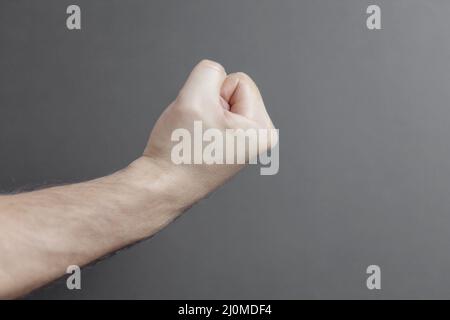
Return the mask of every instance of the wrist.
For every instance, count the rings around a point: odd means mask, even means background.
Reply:
[[[137,189],[152,199],[160,199],[159,201],[164,202],[168,211],[172,212],[176,215],[182,212],[201,198],[203,194],[193,183],[192,179],[185,168],[168,163],[157,158],[144,155],[132,162],[125,170],[127,177],[127,181]]]

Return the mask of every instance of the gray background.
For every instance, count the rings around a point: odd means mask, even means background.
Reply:
[[[107,174],[128,164],[141,153],[152,125],[180,88],[192,66],[203,57],[218,60],[230,71],[245,71],[254,77],[262,92],[271,117],[280,129],[280,173],[275,176],[260,176],[257,167],[251,167],[150,240],[137,245],[82,272],[82,291],[67,291],[64,279],[33,294],[29,298],[188,298],[289,298],[450,298],[450,40],[450,2],[442,0],[361,1],[357,0],[264,1],[258,0],[120,1],[0,0],[0,188],[4,193],[28,186],[82,180]],[[82,31],[68,31],[65,26],[66,7],[75,2],[82,8]],[[365,25],[367,5],[374,3],[381,5],[383,31],[368,31]],[[367,265],[378,264],[382,271],[382,291],[370,291],[365,287]]]

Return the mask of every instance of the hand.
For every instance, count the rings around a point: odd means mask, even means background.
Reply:
[[[273,123],[268,115],[261,95],[256,85],[250,77],[240,72],[227,75],[223,67],[218,63],[203,59],[192,71],[178,96],[163,113],[155,125],[144,153],[144,158],[154,163],[167,172],[172,172],[179,176],[184,177],[183,181],[187,183],[197,199],[205,195],[222,184],[241,169],[244,165],[234,164],[202,164],[178,165],[174,164],[171,158],[171,152],[175,143],[170,139],[175,129],[185,128],[194,136],[194,121],[202,121],[203,130],[211,128],[219,129],[222,133],[227,129],[274,129]],[[268,143],[260,143],[257,153],[263,152],[276,143],[277,137],[269,137]],[[255,151],[248,150],[247,160],[256,157]]]

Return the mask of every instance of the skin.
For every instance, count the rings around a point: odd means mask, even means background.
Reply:
[[[155,234],[203,197],[224,183],[241,169],[244,165],[177,165],[173,164],[170,157],[172,145],[171,134],[176,128],[185,128],[192,131],[194,120],[201,120],[204,128],[231,129],[244,128],[274,128],[257,87],[250,77],[242,73],[227,74],[221,64],[204,59],[192,71],[176,99],[168,106],[154,126],[144,153],[127,167],[111,175],[87,182],[13,195],[0,196],[0,298],[17,298],[64,275],[69,264],[83,266],[112,252]]]

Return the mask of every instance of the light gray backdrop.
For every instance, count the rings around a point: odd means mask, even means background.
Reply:
[[[252,75],[260,87],[270,114],[280,131],[280,173],[275,176],[260,176],[257,167],[249,168],[153,238],[83,271],[81,291],[67,291],[64,279],[29,296],[33,298],[182,298],[289,299],[312,298],[450,298],[450,99],[450,2],[442,0],[393,0],[389,1],[333,0],[286,1],[236,0],[122,1],[0,0],[0,189],[6,193],[22,187],[82,180],[103,175],[125,166],[142,152],[150,129],[165,106],[173,99],[192,66],[203,57],[218,60],[230,71],[244,71]],[[65,8],[74,2],[82,8],[82,31],[67,31]],[[366,7],[374,3],[382,6],[382,31],[369,31],[366,27]],[[382,291],[369,291],[366,287],[366,266],[377,263],[382,270]]]

